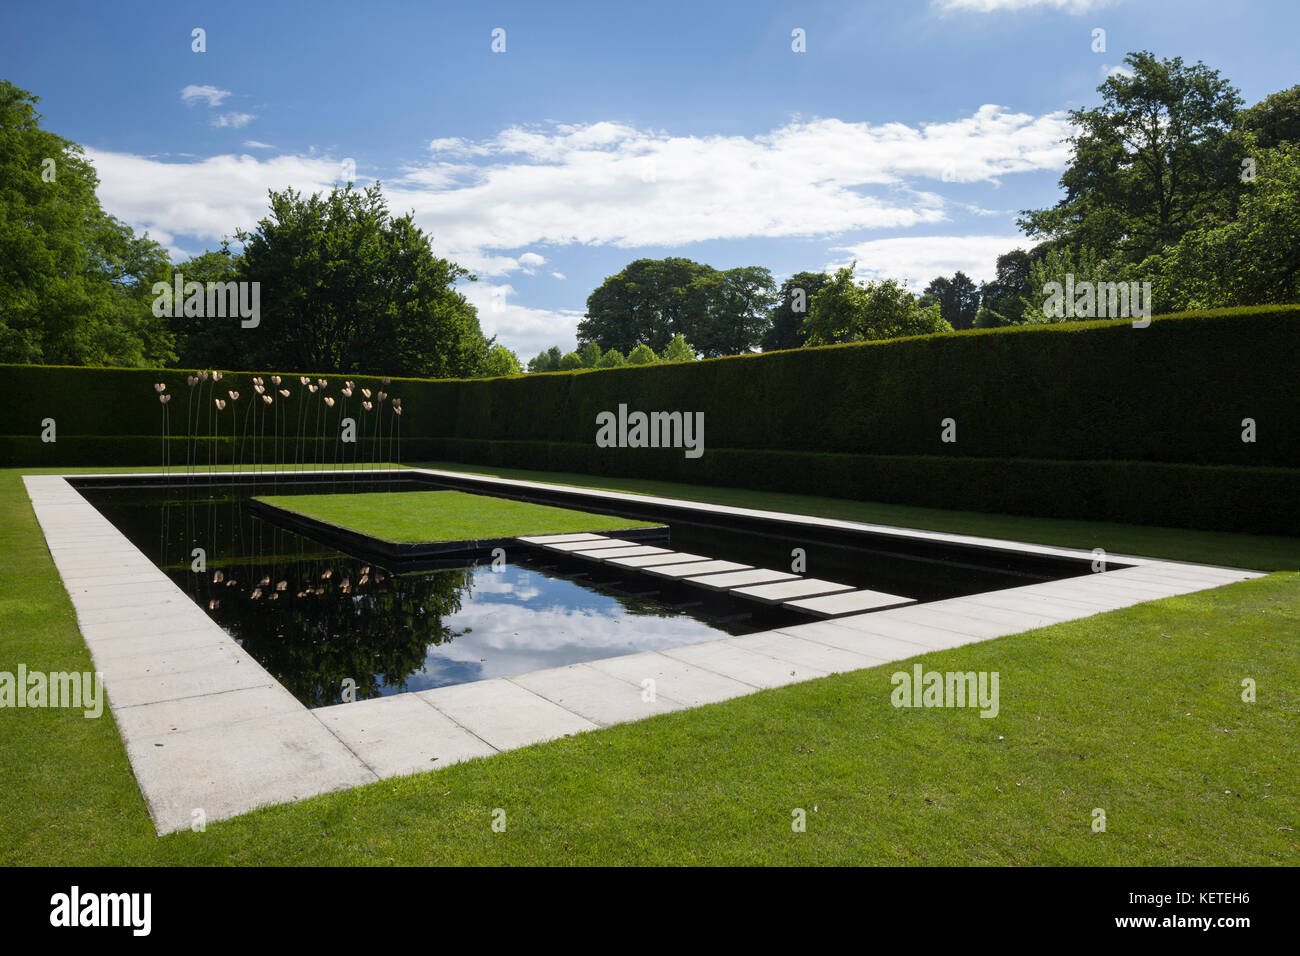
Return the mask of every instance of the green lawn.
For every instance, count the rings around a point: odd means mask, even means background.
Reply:
[[[893,708],[889,676],[908,662],[836,676],[280,807],[160,839],[155,836],[110,714],[95,721],[61,710],[0,710],[0,864],[565,864],[627,863],[950,864],[1295,864],[1300,858],[1300,803],[1295,742],[1300,734],[1300,575],[1282,574],[920,657],[927,669],[1000,672],[999,716],[984,720],[973,710]],[[91,662],[15,469],[0,471],[0,669],[87,670]],[[1287,548],[1170,531],[1155,534],[1165,548],[1234,550],[1258,568]],[[1121,529],[1131,550],[1141,551],[1143,529]],[[807,832],[791,832],[793,809],[807,810]],[[1241,701],[1244,678],[1256,681],[1258,702]],[[1107,832],[1091,831],[1095,807],[1106,810]],[[506,811],[506,832],[490,828],[494,808]],[[771,508],[772,497],[744,495],[739,500]],[[844,503],[844,518],[876,507]],[[1024,519],[1005,519],[1004,528],[1025,528]],[[999,519],[981,515],[989,534]]]
[[[362,494],[336,494],[261,496],[254,499],[385,541],[407,543],[448,542],[576,532],[607,531],[652,527],[654,523],[455,491],[429,491],[421,492],[381,492]]]

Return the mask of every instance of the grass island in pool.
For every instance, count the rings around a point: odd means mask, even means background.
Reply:
[[[333,494],[261,496],[254,501],[370,538],[397,544],[419,544],[494,540],[536,535],[656,528],[654,523],[451,490]]]

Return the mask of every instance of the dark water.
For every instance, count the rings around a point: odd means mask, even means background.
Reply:
[[[464,558],[430,570],[396,571],[345,553],[256,515],[247,505],[251,494],[323,493],[333,486],[282,480],[273,484],[155,487],[114,483],[108,487],[81,486],[81,493],[307,707],[342,703],[346,679],[355,682],[356,699],[420,690],[648,650],[660,649],[815,620],[801,613],[522,545],[508,549],[505,566]],[[806,575],[926,601],[1021,585],[1089,570],[1033,567],[988,550],[971,554],[910,554],[895,540],[865,535],[846,545],[800,541],[781,535],[674,522],[669,543],[675,549],[777,570],[791,567],[793,548],[803,549]],[[429,481],[384,480],[383,491],[430,490]],[[381,490],[365,478],[334,491]],[[204,549],[205,568],[195,569],[195,548]]]
[[[750,602],[701,595],[681,584],[638,587],[645,575],[626,576],[523,547],[495,570],[489,563],[400,574],[345,554],[256,516],[245,506],[252,489],[223,487],[195,489],[134,488],[82,489],[82,493],[300,701],[311,708],[342,702],[345,678],[356,682],[356,700],[430,688],[631,653],[706,641],[790,622],[790,617]],[[320,493],[321,486],[284,484],[273,489],[277,494]],[[193,569],[195,547],[205,549],[206,567],[200,572]],[[427,490],[429,486],[411,483],[383,490]]]

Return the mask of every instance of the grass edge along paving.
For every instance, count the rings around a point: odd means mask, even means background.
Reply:
[[[86,721],[77,711],[0,710],[0,861],[13,864],[758,863],[1009,864],[1294,864],[1300,855],[1294,746],[1300,689],[1300,574],[1267,577],[918,658],[928,670],[1000,671],[1000,716],[984,720],[976,710],[897,709],[889,705],[891,673],[911,667],[902,662],[813,681],[536,746],[423,774],[262,810],[191,833],[156,838],[111,716]],[[16,470],[0,473],[0,668],[89,669],[89,656]],[[1243,678],[1257,681],[1258,702],[1241,701]],[[806,810],[807,832],[792,832],[792,811]],[[1091,830],[1096,808],[1107,812],[1106,833]],[[496,807],[507,813],[504,833],[490,828]]]

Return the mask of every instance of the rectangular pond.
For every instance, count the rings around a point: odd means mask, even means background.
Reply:
[[[814,620],[804,613],[692,584],[521,544],[506,548],[502,561],[486,553],[384,563],[309,528],[287,526],[264,514],[249,500],[255,495],[431,490],[465,484],[394,471],[339,477],[292,475],[69,478],[83,495],[304,705],[312,707],[420,690],[707,641]],[[853,586],[929,601],[1089,573],[1088,563],[991,550],[936,546],[932,541],[808,529],[776,522],[758,523],[623,503],[618,510],[558,492],[523,490],[518,498],[666,523],[665,547],[759,567],[788,569],[801,551],[807,574]]]

